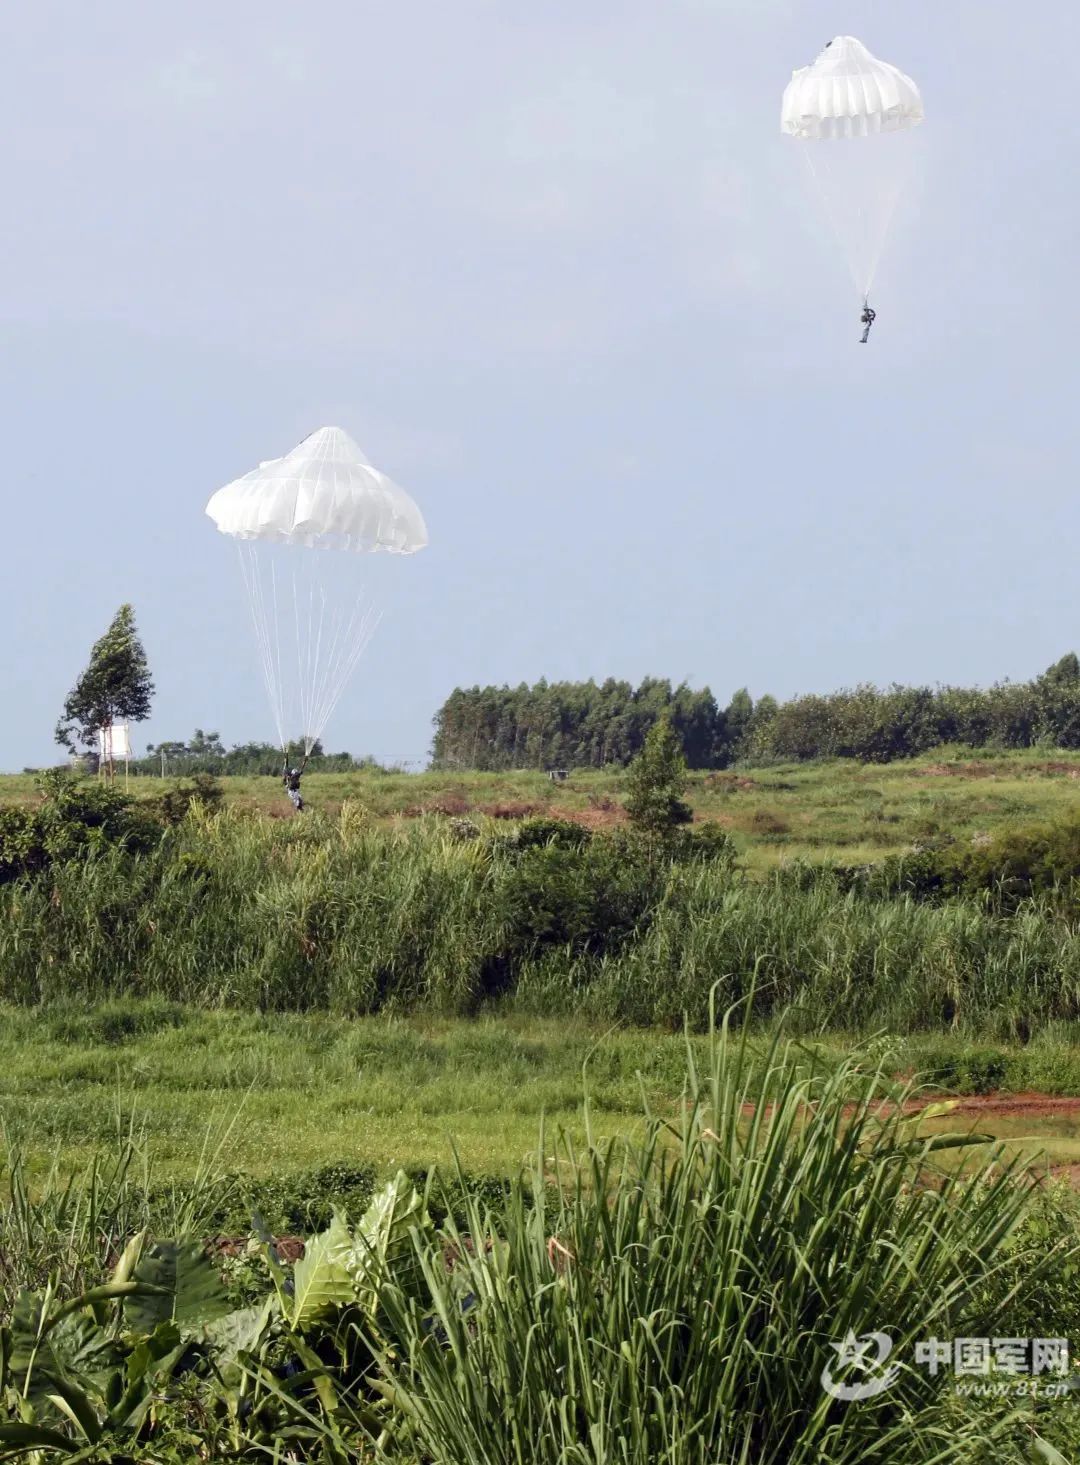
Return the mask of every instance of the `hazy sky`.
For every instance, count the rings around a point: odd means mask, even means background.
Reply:
[[[5,515],[2,768],[50,760],[60,704],[119,602],[134,602],[159,692],[138,744],[217,727],[228,742],[273,736],[231,547],[202,514],[212,490],[326,422],[342,425],[425,509],[432,546],[400,569],[394,603],[326,737],[332,747],[423,758],[434,710],[454,684],[652,674],[779,696],[870,680],[981,682],[1032,674],[1080,642],[1076,266],[1080,237],[1075,86],[1066,58],[1080,50],[1078,7],[1050,0],[1031,15],[981,0],[625,0],[463,1],[189,0],[183,7],[35,0],[5,17],[0,253]],[[921,82],[927,113],[922,201],[880,272],[874,338],[861,349],[851,283],[808,203],[794,146],[777,129],[785,81],[839,32],[852,32]]]

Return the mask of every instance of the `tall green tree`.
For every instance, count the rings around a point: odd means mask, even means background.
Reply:
[[[639,831],[653,837],[663,837],[692,820],[692,810],[682,797],[687,784],[687,766],[680,741],[669,715],[665,711],[655,722],[646,736],[642,751],[630,766],[628,777],[629,792],[625,800],[625,807],[632,823]]]
[[[117,722],[142,722],[149,716],[154,686],[149,672],[146,654],[138,635],[132,605],[124,604],[119,609],[105,634],[93,645],[88,665],[67,698],[55,734],[57,743],[74,753],[78,742],[89,749],[95,745],[99,731]]]
[[[724,761],[728,763],[735,761],[744,754],[753,722],[754,704],[748,689],[742,688],[734,693],[724,715],[723,742]]]

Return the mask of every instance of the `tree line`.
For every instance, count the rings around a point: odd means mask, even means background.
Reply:
[[[876,686],[866,684],[824,695],[808,694],[780,702],[768,695],[755,701],[744,687],[722,708],[710,690],[648,677],[637,686],[615,679],[454,689],[436,715],[431,765],[437,769],[595,768],[627,765],[642,751],[647,735],[662,717],[669,719],[691,769],[725,768],[739,762],[799,761],[840,756],[884,763],[951,742],[973,748],[1080,747],[1080,659],[1071,651],[1031,682],[1001,682],[987,688]],[[96,746],[98,732],[116,721],[141,722],[148,716],[154,689],[131,606],[124,604],[91,652],[90,662],[66,700],[55,739],[70,752]],[[138,773],[272,774],[280,770],[281,753],[272,743],[252,742],[225,749],[218,734],[197,729],[191,740],[160,742],[130,766]],[[327,754],[317,743],[309,760],[312,770],[349,771],[378,765],[347,753]]]
[[[641,750],[650,729],[663,714],[669,715],[691,769],[719,769],[741,762],[800,761],[838,756],[881,763],[914,755],[948,742],[974,748],[1080,747],[1080,658],[1070,652],[1038,677],[1024,683],[1000,682],[988,688],[876,686],[866,684],[828,694],[805,694],[783,702],[766,695],[756,700],[743,688],[722,708],[708,688],[698,690],[649,677],[638,686],[615,679],[455,689],[436,714],[432,759],[437,769],[588,768],[628,764]]]

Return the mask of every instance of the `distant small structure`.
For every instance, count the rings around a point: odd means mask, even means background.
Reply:
[[[114,723],[98,730],[98,748],[99,770],[103,764],[110,778],[114,776],[115,762],[123,759],[126,784],[128,779],[129,766],[132,753],[128,723]]]
[[[566,781],[569,776],[569,770],[565,769],[548,769],[548,779],[554,783],[561,783]]]

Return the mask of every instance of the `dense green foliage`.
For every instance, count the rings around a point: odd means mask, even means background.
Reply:
[[[1071,917],[1080,916],[1080,813],[1074,810],[1058,821],[1009,828],[966,841],[942,836],[908,852],[858,870],[835,870],[837,883],[884,895],[908,892],[920,899],[942,901],[959,895],[983,900],[988,907],[999,912],[1015,912],[1034,897],[1047,896],[1052,904]]]
[[[206,1174],[164,1206],[135,1176],[130,1152],[79,1184],[52,1183],[31,1199],[14,1162],[10,1202],[0,1201],[0,1229],[22,1265],[0,1273],[0,1458],[79,1458],[105,1465],[274,1458],[338,1465],[383,1457],[411,1465],[622,1459],[626,1465],[754,1460],[1020,1465],[1042,1439],[1067,1449],[1077,1441],[1075,1408],[1061,1399],[967,1400],[952,1392],[950,1375],[906,1367],[887,1391],[852,1408],[820,1387],[844,1335],[887,1327],[902,1361],[925,1336],[961,1336],[1074,1335],[1078,1311],[1066,1288],[1045,1289],[1045,1278],[1067,1276],[1076,1253],[1072,1216],[969,1138],[927,1135],[908,1109],[914,1090],[894,1087],[866,1053],[824,1066],[781,1040],[762,1048],[713,1032],[701,1065],[690,1063],[676,1125],[645,1113],[633,1144],[594,1142],[577,1154],[559,1137],[541,1134],[533,1165],[484,1193],[459,1183],[452,1201],[436,1176],[418,1190],[403,1173],[310,1233],[302,1253],[278,1244],[258,1220],[251,1236],[207,1245],[207,1222],[236,1186]]]
[[[73,752],[78,742],[88,748],[96,748],[98,732],[116,722],[140,723],[149,716],[153,689],[146,654],[137,633],[132,606],[125,604],[120,607],[106,632],[93,646],[89,663],[66,700],[55,734],[57,743]]]
[[[43,797],[38,805],[0,808],[0,883],[40,874],[53,866],[87,857],[91,852],[118,851],[146,853],[159,842],[163,827],[149,806],[136,804],[110,782],[86,782],[54,770],[43,775],[39,782]]]
[[[790,864],[761,881],[738,870],[730,838],[718,826],[696,825],[658,847],[632,830],[596,834],[548,818],[516,825],[433,816],[386,828],[356,803],[302,820],[270,820],[232,808],[213,813],[196,789],[179,824],[113,790],[59,780],[59,791],[39,806],[4,814],[6,884],[0,886],[0,1001],[34,1003],[154,994],[171,1001],[282,1011],[470,1013],[497,998],[533,1012],[584,1014],[645,1024],[705,1021],[712,984],[734,1002],[756,981],[755,1010],[763,1015],[792,1005],[807,1030],[887,1026],[898,1034],[950,1025],[1005,1037],[1026,1036],[1049,1023],[1080,1019],[1080,956],[1075,823],[931,852],[929,858],[958,873],[954,895],[933,899],[913,880],[924,856],[864,871]],[[29,851],[20,841],[29,829],[38,841]]]
[[[189,740],[167,740],[148,746],[146,757],[131,760],[130,772],[136,775],[160,776],[163,771],[173,775],[256,776],[278,776],[282,770],[283,752],[277,745],[263,742],[251,742],[226,748],[218,733],[197,728]],[[320,741],[316,740],[306,761],[309,772],[352,772],[378,767],[372,759],[356,759],[349,753],[326,754]],[[302,740],[296,744],[295,762],[300,763],[303,753]]]
[[[1080,662],[1072,652],[1030,683],[1000,683],[988,689],[861,686],[827,695],[803,695],[782,703],[766,696],[755,704],[744,689],[722,710],[707,687],[699,692],[650,678],[637,687],[615,681],[456,689],[437,713],[433,758],[436,768],[504,769],[528,767],[594,768],[628,763],[641,751],[648,730],[664,712],[670,715],[691,768],[723,768],[739,761],[800,761],[841,756],[884,763],[951,742],[973,748],[1080,747]]]

